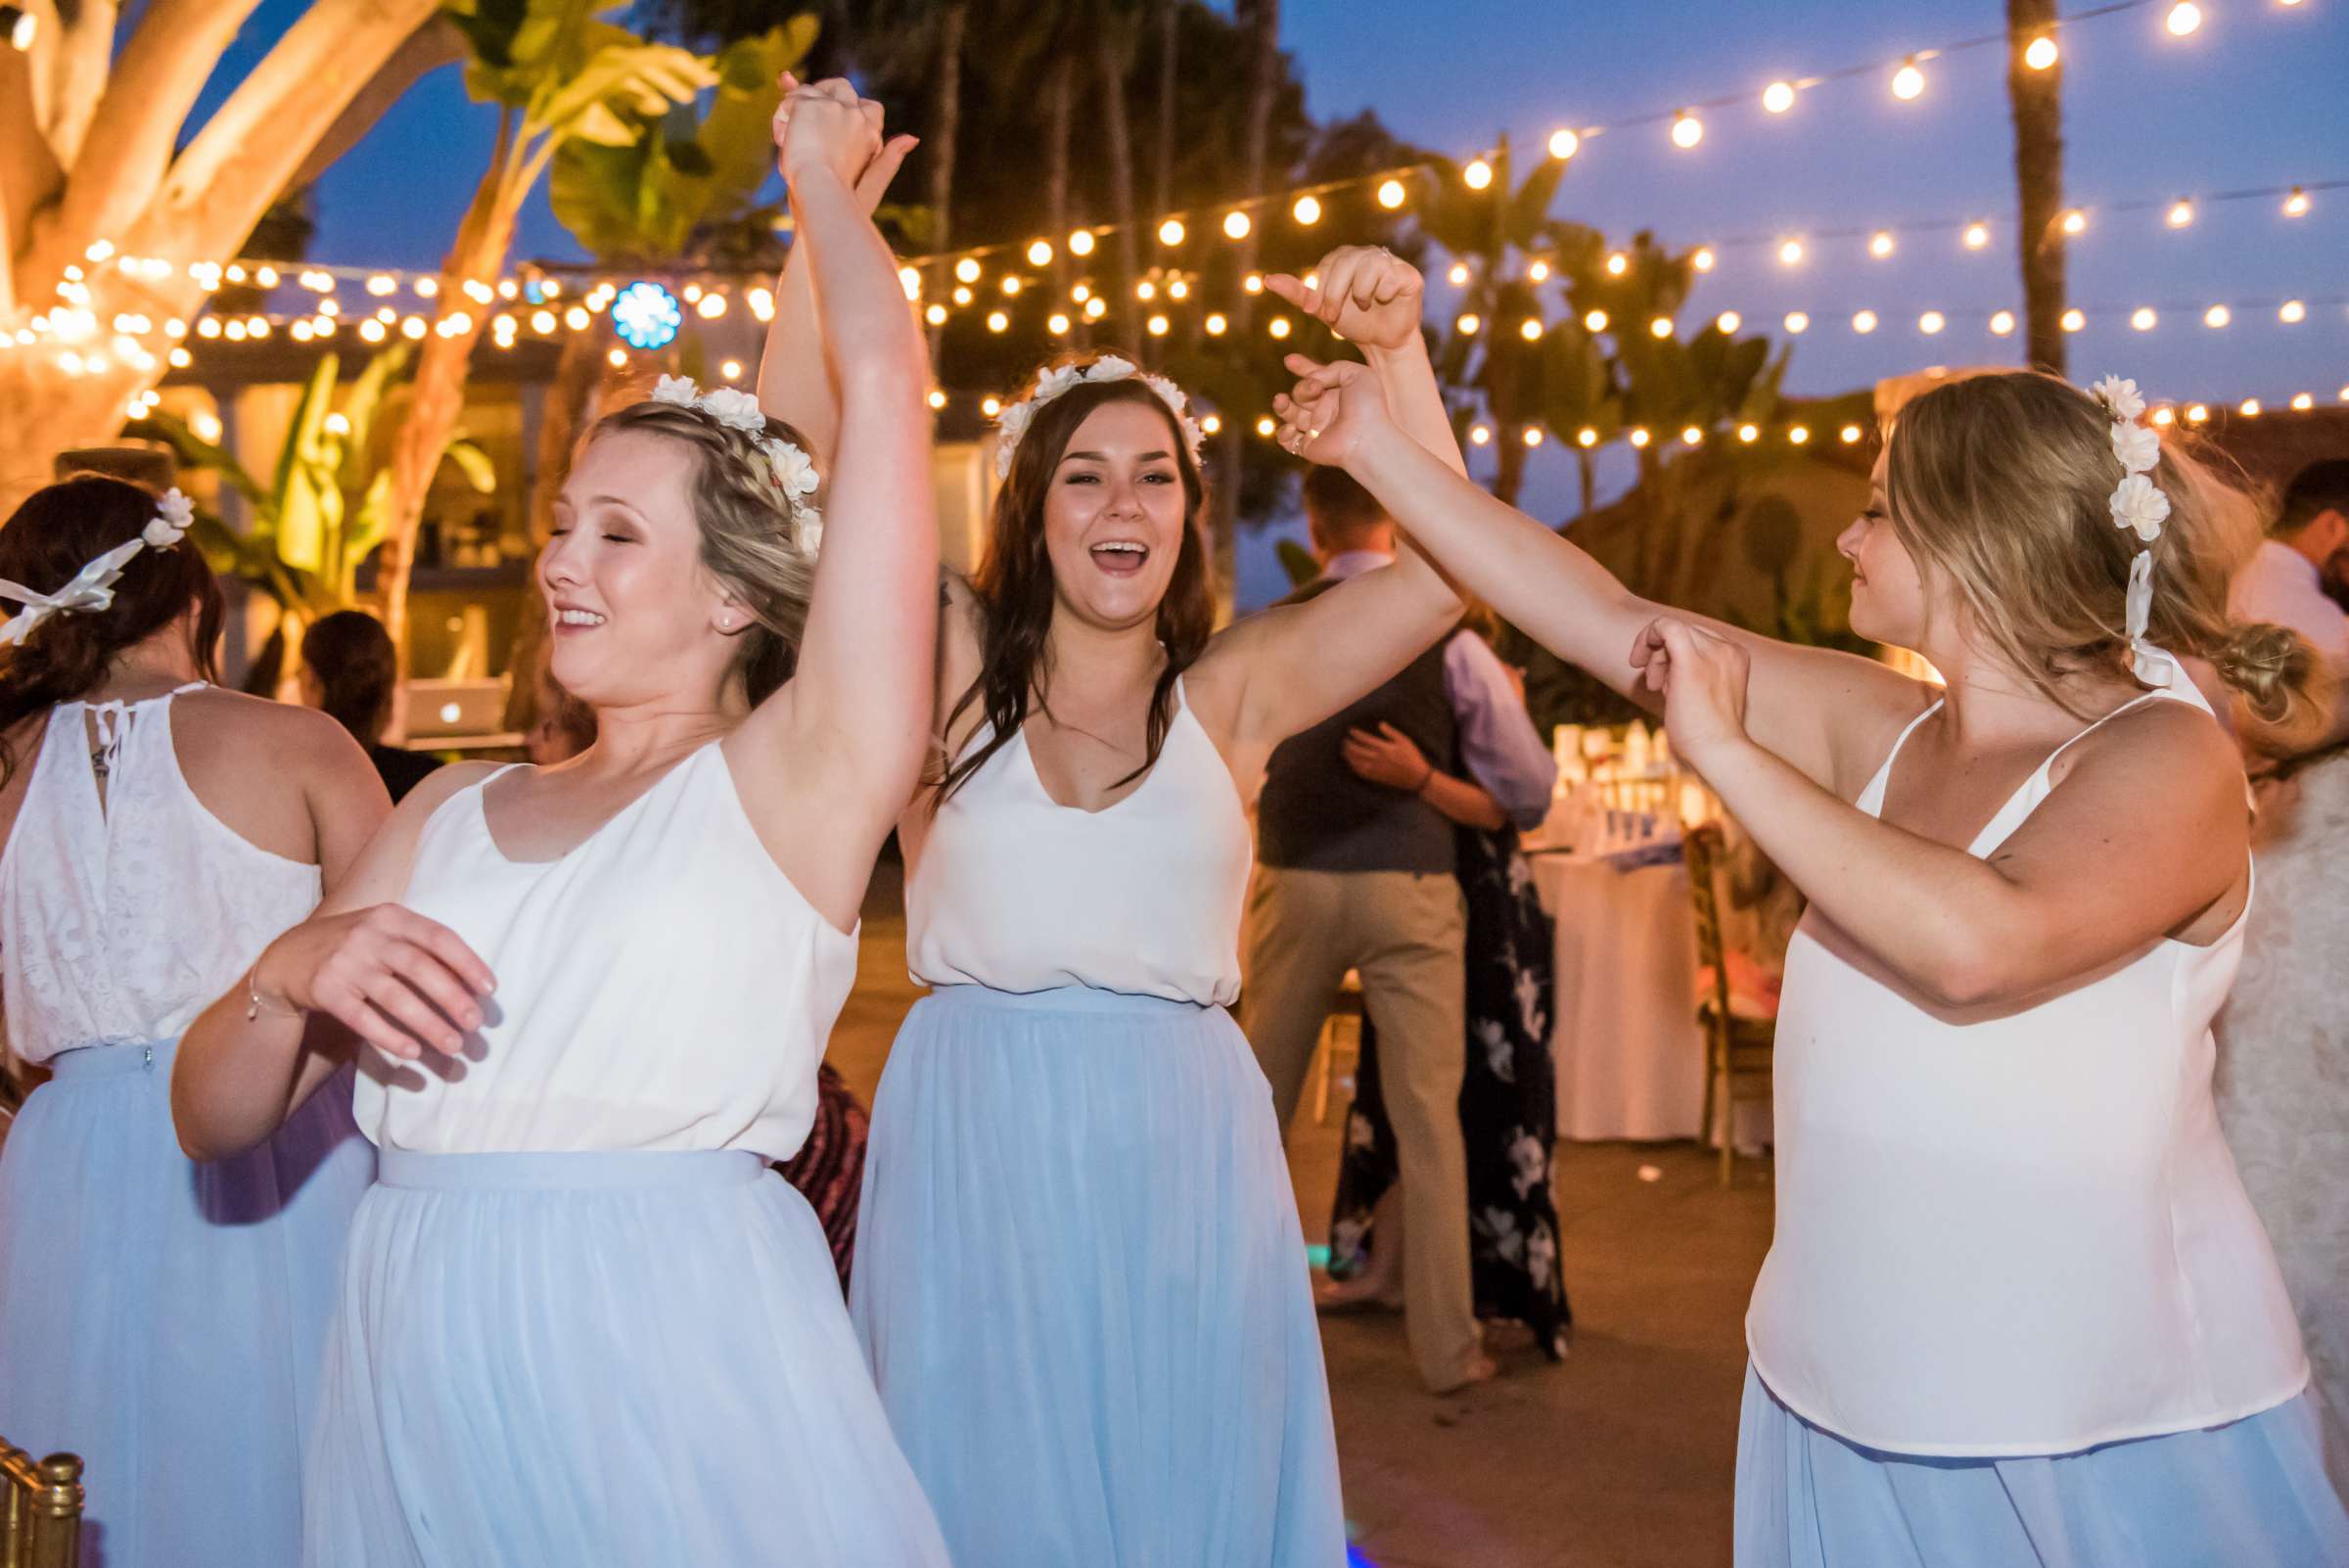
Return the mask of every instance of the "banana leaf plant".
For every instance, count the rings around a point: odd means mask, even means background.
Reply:
[[[388,438],[378,438],[411,350],[404,343],[376,355],[346,388],[339,387],[339,356],[323,354],[295,406],[285,438],[266,482],[253,474],[231,451],[200,436],[183,420],[159,412],[129,426],[128,434],[167,443],[184,467],[212,474],[244,502],[249,526],[233,529],[215,508],[199,505],[191,534],[214,572],[249,583],[276,605],[280,619],[262,665],[281,658],[283,643],[318,617],[356,602],[355,573],[388,532],[392,481]],[[480,447],[460,435],[449,439],[441,455],[479,494],[495,491],[495,467]]]

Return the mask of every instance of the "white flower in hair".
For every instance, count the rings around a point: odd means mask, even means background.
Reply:
[[[175,546],[184,536],[194,520],[194,507],[191,499],[174,486],[159,499],[156,517],[147,524],[142,531],[142,540],[147,546],[159,549]]]
[[[2130,474],[2114,490],[2108,504],[2115,526],[2134,530],[2141,540],[2149,544],[2159,537],[2170,511],[2169,498],[2143,474]]]
[[[694,405],[723,425],[757,437],[763,437],[767,428],[766,417],[755,394],[735,388],[720,388],[701,395]]]
[[[690,378],[666,375],[660,377],[651,395],[651,400],[688,407],[694,407],[699,396],[699,388]]]
[[[2112,418],[2118,421],[2132,421],[2143,413],[2145,405],[2134,380],[2108,375],[2095,384],[2091,391]]]
[[[1062,365],[1040,372],[1032,396],[1003,408],[997,416],[998,436],[995,466],[998,479],[1008,478],[1015,450],[1030,427],[1036,410],[1082,383],[1104,384],[1138,377],[1173,411],[1192,458],[1197,462],[1204,438],[1201,429],[1187,414],[1187,396],[1169,379],[1140,371],[1135,363],[1117,354],[1106,354],[1086,365]]]
[[[2140,680],[2152,684],[2160,682],[2163,674],[2162,662],[2148,637],[2152,592],[2153,560],[2151,550],[2138,552],[2133,562],[2126,595],[2125,632],[2133,657],[2133,670]]]
[[[761,443],[779,487],[796,503],[802,497],[812,495],[819,486],[819,477],[809,456],[794,443],[777,438],[770,438]]]
[[[2128,475],[2147,474],[2156,467],[2161,452],[2157,433],[2145,427],[2124,422],[2117,422],[2111,427],[2110,436],[2112,447]]]
[[[810,557],[817,555],[820,549],[824,524],[819,511],[811,506],[801,506],[797,511],[797,543],[802,552]]]

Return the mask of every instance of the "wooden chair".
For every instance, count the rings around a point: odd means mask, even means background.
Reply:
[[[38,1461],[0,1439],[0,1568],[76,1568],[83,1499],[82,1460],[71,1454],[55,1454]]]
[[[1731,1180],[1736,1105],[1749,1102],[1771,1103],[1775,1020],[1741,1017],[1732,1010],[1726,949],[1719,913],[1717,873],[1727,854],[1726,835],[1718,822],[1689,829],[1682,841],[1694,908],[1699,963],[1712,971],[1712,994],[1698,1003],[1697,1014],[1706,1043],[1707,1067],[1701,1138],[1719,1135],[1721,1184]]]
[[[1316,1049],[1313,1076],[1314,1116],[1317,1125],[1325,1122],[1331,1084],[1337,1071],[1337,1059],[1343,1054],[1351,1064],[1359,1060],[1361,1023],[1364,1016],[1363,995],[1359,973],[1350,969],[1343,980],[1337,999],[1326,1018]]]

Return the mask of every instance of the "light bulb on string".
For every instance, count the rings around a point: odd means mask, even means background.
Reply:
[[[2076,333],[2084,330],[2087,324],[2086,313],[2076,306],[2065,311],[2059,319],[2059,328],[2068,333]]]
[[[1802,445],[1808,442],[1810,436],[1809,428],[1799,424],[1791,427],[1787,433],[1787,438],[1791,444]]]
[[[1852,317],[1852,327],[1856,333],[1864,335],[1872,333],[1879,323],[1876,313],[1869,309],[1862,309]]]
[[[1537,426],[1527,426],[1522,435],[1523,443],[1530,448],[1539,447],[1543,442],[1543,437],[1541,428]]]
[[[1579,149],[1581,139],[1578,133],[1570,128],[1561,127],[1553,132],[1547,141],[1547,149],[1551,157],[1562,161],[1572,158]]]
[[[1255,427],[1258,435],[1265,438],[1269,438],[1273,436],[1278,428],[1276,422],[1267,415],[1258,420]]]
[[[1989,323],[1990,330],[1996,336],[2004,337],[2011,334],[2016,328],[2016,319],[2011,311],[2002,309],[1992,316]]]
[[[1547,280],[1551,272],[1550,264],[1545,259],[1536,259],[1529,264],[1527,271],[1527,278],[1530,283],[1539,284]]]
[[[966,256],[957,261],[952,273],[958,281],[965,284],[974,283],[980,278],[982,272],[981,263],[974,257]]]
[[[1475,312],[1466,312],[1458,316],[1455,321],[1455,328],[1460,335],[1473,337],[1481,328],[1481,319]]]
[[[2293,396],[2289,403],[2290,408],[2296,411],[2306,411],[2312,409],[2314,405],[2313,393],[2303,392]]]
[[[928,405],[934,410],[944,409],[947,400],[945,393],[942,390],[933,389],[927,395]]]
[[[1491,186],[1494,178],[1493,168],[1486,160],[1479,158],[1470,161],[1462,170],[1463,181],[1472,190],[1484,190]]]
[[[2059,58],[2059,49],[2055,39],[2051,33],[2042,33],[2025,48],[2023,59],[2027,68],[2036,71],[2044,71],[2051,68]]]
[[[1599,441],[1599,434],[1594,428],[1585,427],[1578,432],[1577,438],[1579,444],[1587,449],[1595,447]]]
[[[1470,278],[1470,270],[1465,262],[1455,261],[1447,273],[1447,279],[1454,287],[1466,286]]]
[[[1284,315],[1272,317],[1267,328],[1270,336],[1277,340],[1285,340],[1292,334],[1293,326],[1289,318]]]
[[[1608,328],[1610,318],[1604,309],[1594,307],[1587,312],[1583,320],[1586,330],[1593,335],[1603,332]]]
[[[972,290],[967,286],[957,286],[951,297],[954,304],[958,306],[970,305],[974,298]]]
[[[1292,215],[1295,221],[1301,225],[1309,226],[1317,222],[1322,214],[1322,206],[1316,197],[1307,194],[1299,198],[1292,208]]]
[[[2306,315],[2305,301],[2293,300],[2284,302],[2279,309],[2279,320],[2285,324],[2297,324],[2303,321]]]
[[[1472,426],[1468,434],[1471,444],[1481,446],[1489,444],[1492,435],[1491,428],[1481,423]]]
[[[1967,226],[1962,235],[1962,242],[1967,249],[1979,250],[1988,246],[1991,237],[1988,223],[1976,221]]]
[[[998,396],[990,394],[982,399],[981,409],[984,416],[990,419],[994,418],[1001,413],[1002,403]]]
[[[1921,95],[1925,87],[1925,77],[1914,57],[1910,57],[1895,73],[1892,82],[1892,91],[1895,97],[1904,101],[1912,101]]]
[[[1628,438],[1635,448],[1644,449],[1650,444],[1651,437],[1650,433],[1645,427],[1635,427],[1629,432]]]
[[[1760,433],[1759,428],[1751,423],[1744,423],[1738,429],[1737,433],[1740,442],[1751,443],[1758,439]]]
[[[1674,324],[1670,317],[1658,316],[1651,320],[1650,329],[1651,336],[1659,341],[1671,338],[1674,333]]]
[[[1000,334],[1006,331],[1010,323],[1010,319],[1007,313],[1001,310],[990,311],[986,320],[986,326],[990,333]]]
[[[1170,247],[1176,247],[1184,243],[1187,231],[1179,218],[1169,217],[1161,223],[1157,232],[1157,238],[1161,244]]]
[[[2181,199],[2172,204],[2166,213],[2166,224],[2173,229],[2182,228],[2191,225],[2195,216],[2195,209],[2190,200]]]
[[[1032,241],[1026,250],[1026,258],[1031,265],[1039,267],[1047,265],[1052,261],[1054,254],[1051,244],[1046,239],[1038,238]]]
[[[1742,324],[1742,317],[1734,310],[1725,310],[1718,315],[1714,324],[1718,331],[1725,336],[1733,336]]]
[[[1235,241],[1245,238],[1252,229],[1252,220],[1244,210],[1234,209],[1226,214],[1222,222],[1222,230],[1226,237]]]
[[[1784,330],[1790,335],[1799,335],[1806,331],[1810,323],[1810,318],[1806,312],[1797,310],[1788,313],[1783,320]]]
[[[1918,324],[1920,332],[1928,336],[1937,335],[1943,331],[1946,325],[1946,316],[1938,310],[1927,310],[1920,315]]]
[[[1066,313],[1054,312],[1046,319],[1047,331],[1054,336],[1064,336],[1071,330],[1072,324],[1071,319]]]
[[[1762,96],[1763,106],[1768,113],[1774,115],[1784,114],[1792,108],[1796,100],[1796,90],[1792,83],[1784,80],[1778,80],[1768,84]]]
[[[1870,237],[1868,248],[1870,255],[1878,259],[1890,257],[1895,253],[1896,243],[1893,234],[1888,230],[1880,230]]]
[[[2060,221],[2060,227],[2065,235],[2076,236],[2082,234],[2087,226],[2087,215],[2083,209],[2074,208],[2066,211]]]
[[[925,319],[930,326],[943,326],[949,316],[946,306],[942,303],[934,302],[925,308]]]
[[[1618,251],[1610,254],[1605,260],[1605,270],[1612,276],[1620,277],[1625,275],[1629,268],[1629,258],[1626,253]]]
[[[2165,27],[2171,35],[2181,37],[2187,36],[2197,30],[2203,19],[2201,8],[2190,0],[2182,0],[2172,6],[2165,17]]]
[[[1095,248],[1095,237],[1089,229],[1079,229],[1070,234],[1066,247],[1073,255],[1083,256],[1091,254]]]
[[[1220,416],[1211,412],[1202,417],[1200,421],[1200,428],[1203,434],[1211,436],[1219,434],[1221,428],[1221,422]]]
[[[1856,424],[1848,424],[1840,431],[1840,438],[1844,444],[1855,444],[1863,438],[1863,430]]]
[[[1177,276],[1169,282],[1167,290],[1170,297],[1177,301],[1186,300],[1190,291],[1188,281]]]
[[[1670,136],[1675,145],[1683,150],[1693,149],[1701,143],[1704,135],[1703,122],[1690,111],[1682,110],[1677,113],[1671,124]]]
[[[1682,443],[1691,447],[1702,445],[1705,434],[1701,428],[1692,425],[1684,428],[1681,434]]]
[[[2158,324],[2158,314],[2152,307],[2140,307],[2131,315],[2131,325],[2136,331],[2144,332],[2153,330]]]
[[[1263,275],[1258,272],[1250,272],[1243,281],[1243,289],[1246,294],[1253,296],[1262,294],[1265,288]]]
[[[1691,255],[1691,264],[1698,273],[1710,272],[1715,266],[1717,259],[1716,254],[1711,247],[1701,247]]]
[[[2310,200],[2303,187],[2294,186],[2286,196],[2281,208],[2282,214],[2287,217],[2297,217],[2305,215],[2310,208]]]
[[[1222,312],[1212,312],[1202,322],[1205,331],[1211,336],[1222,336],[1228,328],[1228,319]]]
[[[1166,336],[1171,328],[1170,318],[1162,313],[1150,315],[1146,322],[1146,329],[1151,336],[1160,337]]]
[[[1404,205],[1406,195],[1405,187],[1399,179],[1389,178],[1381,183],[1377,192],[1377,201],[1382,208],[1391,210],[1399,208]]]
[[[1543,337],[1544,330],[1543,322],[1538,317],[1527,317],[1520,324],[1520,335],[1523,340],[1529,342],[1539,341]]]
[[[2205,326],[2212,329],[2222,329],[2229,325],[2232,319],[2232,312],[2225,303],[2212,304],[2206,311],[2203,318]]]
[[[1778,258],[1782,265],[1793,266],[1798,264],[1804,259],[1805,248],[1801,239],[1789,238],[1780,243],[1778,250]]]
[[[2238,412],[2245,417],[2257,417],[2262,411],[2262,406],[2259,400],[2255,398],[2248,398],[2238,405]]]

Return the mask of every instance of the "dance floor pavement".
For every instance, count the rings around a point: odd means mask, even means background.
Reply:
[[[1770,1238],[1771,1191],[1765,1164],[1740,1160],[1733,1187],[1719,1187],[1712,1159],[1685,1145],[1562,1144],[1555,1163],[1561,1249],[1578,1328],[1568,1360],[1551,1366],[1522,1337],[1496,1345],[1503,1376],[1462,1396],[1436,1400],[1422,1392],[1408,1362],[1400,1316],[1325,1317],[1324,1338],[1357,1561],[1384,1568],[1711,1568],[1728,1563],[1735,1425],[1744,1360],[1741,1324],[1745,1299]],[[898,1024],[918,993],[904,976],[903,926],[893,867],[885,866],[866,907],[859,981],[832,1039],[830,1059],[868,1104]],[[1342,1115],[1335,1090],[1326,1125],[1312,1121],[1310,1099],[1290,1133],[1290,1163],[1308,1241],[1323,1239],[1339,1155]]]

